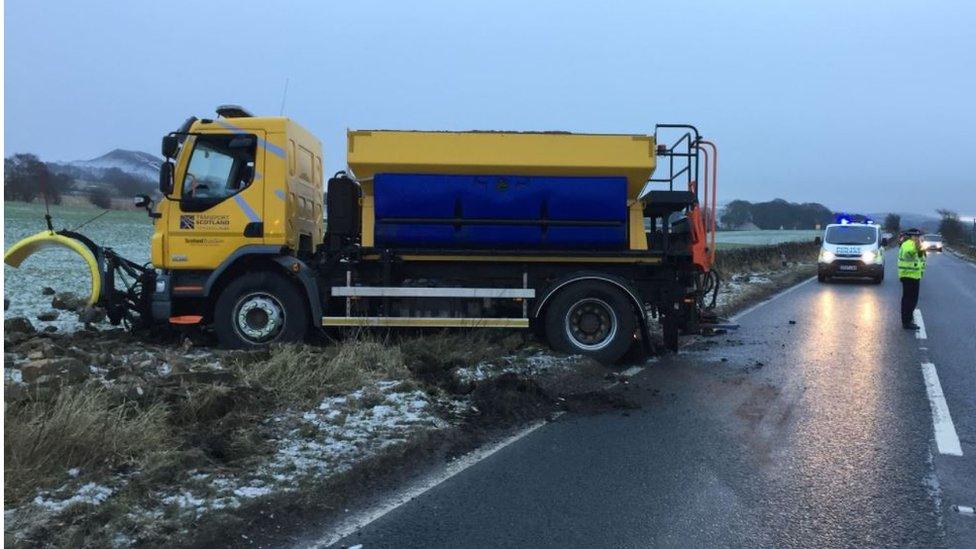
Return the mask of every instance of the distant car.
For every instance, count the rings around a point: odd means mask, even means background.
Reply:
[[[818,282],[826,282],[835,277],[869,278],[876,284],[880,284],[884,277],[884,248],[888,241],[882,237],[878,225],[865,223],[829,224],[824,231],[818,261]]]
[[[922,239],[922,243],[921,244],[924,251],[934,250],[935,251],[941,252],[943,247],[942,239],[941,235],[937,234],[925,234]]]

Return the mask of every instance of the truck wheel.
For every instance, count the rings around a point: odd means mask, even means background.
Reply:
[[[551,346],[558,351],[589,356],[603,363],[612,363],[624,356],[634,342],[633,335],[636,328],[636,319],[631,302],[623,293],[604,283],[584,281],[573,285],[557,294],[546,310],[545,319],[546,336]]]
[[[214,328],[222,346],[228,348],[249,348],[266,346],[272,343],[299,342],[305,337],[308,326],[308,313],[303,297],[294,284],[277,273],[264,271],[245,274],[230,283],[220,294],[214,312]]]

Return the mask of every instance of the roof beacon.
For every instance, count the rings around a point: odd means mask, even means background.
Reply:
[[[239,105],[229,105],[221,105],[216,108],[216,113],[220,116],[226,118],[248,118],[254,115]]]

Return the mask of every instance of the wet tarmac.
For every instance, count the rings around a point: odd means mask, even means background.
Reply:
[[[948,255],[931,257],[919,302],[926,324],[926,340],[901,329],[898,311],[901,287],[894,273],[895,257],[889,252],[886,281],[880,286],[860,282],[808,283],[742,316],[739,332],[699,341],[654,363],[617,388],[640,409],[588,415],[568,413],[369,524],[336,546],[409,547],[976,547],[976,518],[956,513],[954,506],[976,504],[976,268]],[[964,455],[943,455],[934,440],[932,410],[920,363],[935,364]]]

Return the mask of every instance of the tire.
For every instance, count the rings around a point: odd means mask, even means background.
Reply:
[[[880,284],[882,283],[884,279],[884,275],[882,274],[883,275],[875,276],[872,280],[873,284]]]
[[[825,283],[829,280],[826,274],[822,273],[818,273],[817,278],[818,282],[821,283]]]
[[[634,343],[633,335],[637,326],[637,320],[631,300],[620,291],[602,282],[582,281],[567,287],[554,296],[545,313],[545,331],[548,342],[557,351],[588,356],[602,363],[611,364],[623,357]]]
[[[544,345],[548,345],[545,322],[543,318],[530,319],[530,329],[537,340]]]
[[[304,297],[295,284],[280,274],[268,271],[261,271],[243,275],[228,284],[220,294],[215,305],[213,321],[214,328],[222,347],[239,349],[264,347],[273,343],[299,342],[303,340],[308,330],[309,316]]]

